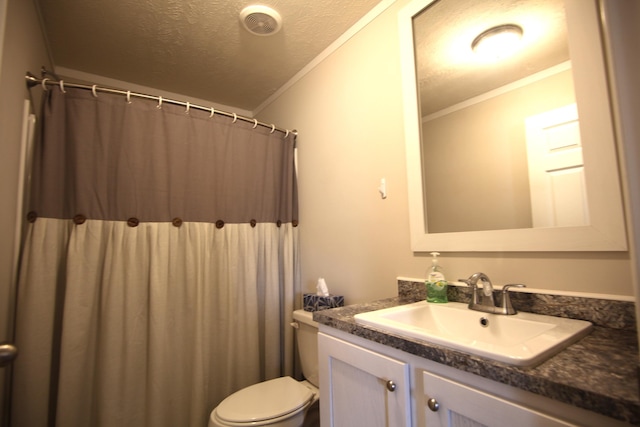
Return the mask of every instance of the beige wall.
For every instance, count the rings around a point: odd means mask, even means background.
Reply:
[[[396,277],[423,278],[429,265],[429,255],[410,251],[407,191],[401,91],[397,12],[410,1],[399,0],[260,112],[259,119],[300,130],[298,138],[302,283],[305,291],[314,291],[317,277],[324,277],[333,293],[345,295],[347,304],[396,295]],[[450,280],[465,277],[477,271],[487,272],[497,286],[507,283],[524,283],[533,288],[567,292],[584,292],[631,297],[633,293],[629,253],[555,253],[444,253],[441,262]],[[386,177],[389,195],[385,201],[376,192],[381,177]]]
[[[7,0],[5,9],[0,17],[5,22],[0,27],[4,32],[0,38],[2,45],[0,60],[0,123],[0,198],[3,202],[0,206],[0,278],[0,342],[12,340],[12,331],[13,301],[15,288],[11,278],[14,253],[14,236],[15,232],[18,174],[23,108],[24,100],[28,98],[24,77],[26,71],[38,72],[41,66],[48,66],[49,62],[33,2],[29,0]],[[4,377],[6,370],[0,368],[0,402],[2,402]],[[4,421],[5,413],[3,405],[0,409],[0,426]]]
[[[533,227],[529,182],[525,121],[528,117],[558,108],[575,102],[571,72],[567,70],[501,94],[443,115],[424,119],[422,125],[423,164],[428,165],[425,169],[424,186],[427,199],[428,224],[427,229],[431,232],[449,232],[527,228]]]
[[[640,58],[637,54],[637,40],[640,40],[640,3],[632,0],[621,2],[611,0],[604,3],[602,9],[604,17],[605,37],[609,52],[610,76],[613,82],[614,103],[617,131],[621,139],[620,150],[623,180],[626,197],[626,214],[630,246],[631,270],[636,295],[640,294],[640,143],[640,85],[637,78],[640,73]],[[636,303],[636,318],[640,322],[640,306]]]
[[[0,340],[8,336],[9,318],[11,314],[8,297],[12,291],[11,280],[14,246],[19,161],[24,99],[29,99],[30,94],[26,88],[24,76],[27,70],[37,74],[42,66],[50,67],[47,53],[33,2],[21,0],[8,0],[6,13],[2,19],[6,19],[0,67],[0,137],[0,196],[3,202],[0,206],[0,276]],[[33,102],[38,106],[40,92],[33,90]]]

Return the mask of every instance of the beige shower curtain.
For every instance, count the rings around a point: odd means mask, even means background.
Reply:
[[[204,427],[214,406],[233,391],[259,381],[292,373],[293,337],[289,324],[295,295],[299,286],[297,208],[293,136],[199,111],[137,99],[130,103],[120,96],[75,89],[47,91],[41,141],[36,154],[28,232],[24,246],[18,296],[16,342],[22,352],[13,367],[12,427],[58,426],[63,427]]]

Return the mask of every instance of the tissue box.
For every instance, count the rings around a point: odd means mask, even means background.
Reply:
[[[303,307],[305,311],[311,311],[309,312],[317,311],[344,306],[344,296],[330,295],[326,297],[313,294],[309,293],[305,293],[303,296]]]

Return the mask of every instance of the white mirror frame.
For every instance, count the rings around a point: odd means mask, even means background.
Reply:
[[[411,246],[414,252],[445,251],[449,252],[502,251],[627,251],[627,243],[612,117],[603,48],[600,32],[597,0],[565,0],[571,61],[574,67],[574,83],[580,118],[580,132],[582,136],[590,225],[582,226],[439,233],[429,233],[426,227],[426,212],[424,203],[421,158],[421,137],[412,24],[412,18],[435,0],[415,0],[399,11],[400,50],[402,62],[406,150],[408,181]],[[455,161],[446,159],[451,165],[451,174],[455,173]]]

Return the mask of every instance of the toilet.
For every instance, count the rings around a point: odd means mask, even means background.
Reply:
[[[299,382],[288,376],[274,379],[255,384],[240,390],[225,398],[210,414],[208,427],[233,427],[256,426],[283,427],[302,427],[307,409],[319,399],[318,380],[317,340],[318,324],[312,320],[312,313],[297,309],[293,314],[294,322],[292,326],[296,328],[296,340],[301,361],[303,374],[306,380]]]

